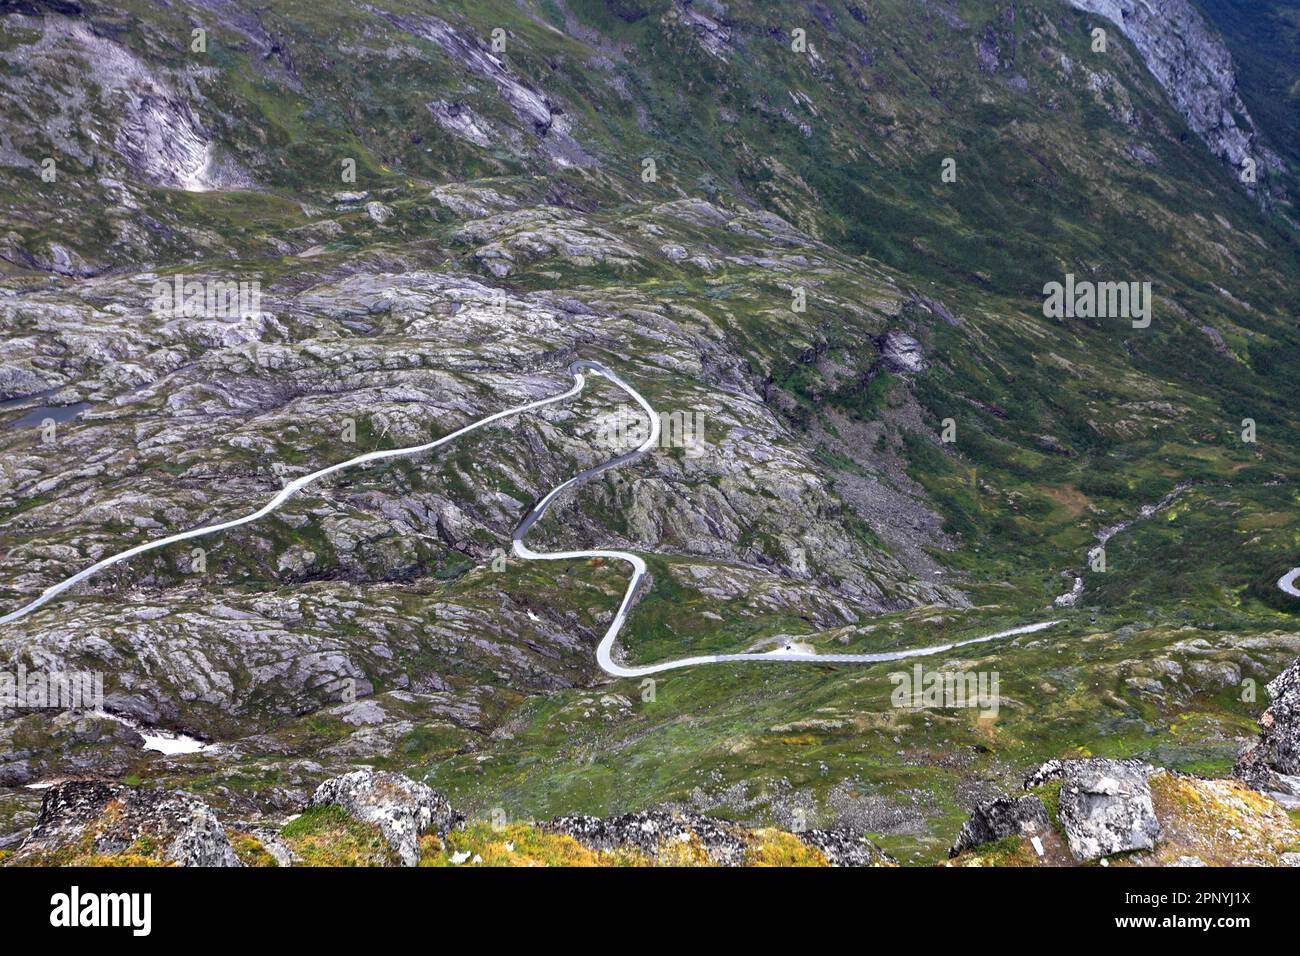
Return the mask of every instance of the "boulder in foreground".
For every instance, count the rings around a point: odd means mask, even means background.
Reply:
[[[1154,768],[1138,761],[1092,758],[1064,762],[1060,795],[1060,818],[1071,854],[1080,861],[1087,861],[1127,851],[1152,849],[1161,834],[1153,806],[1149,778]]]
[[[547,831],[570,836],[581,845],[599,851],[633,850],[658,863],[745,866],[778,858],[774,847],[785,846],[778,865],[793,865],[796,858],[810,857],[819,865],[846,866],[892,865],[894,860],[859,834],[846,829],[817,829],[791,834],[765,829],[749,829],[732,822],[685,811],[652,810],[605,818],[578,815],[556,818],[544,826]]]
[[[357,820],[377,827],[405,866],[417,866],[420,856],[419,837],[429,831],[441,836],[464,823],[464,815],[453,810],[443,796],[427,786],[396,773],[368,770],[360,770],[327,780],[318,787],[309,803],[311,807],[338,806]]]
[[[1260,717],[1261,734],[1259,740],[1248,748],[1237,761],[1232,775],[1254,789],[1300,800],[1300,659],[1298,659],[1266,686],[1272,702]]]
[[[242,865],[230,843],[224,827],[207,805],[189,793],[144,788],[93,780],[74,780],[54,785],[46,791],[36,825],[15,853],[12,863],[40,865],[93,865],[111,862],[130,865],[171,864],[181,866],[214,867]]]
[[[1037,796],[1028,795],[1019,797],[1002,797],[981,804],[963,826],[949,854],[951,858],[972,847],[995,842],[1014,835],[1032,836],[1048,832],[1051,825],[1045,805]]]

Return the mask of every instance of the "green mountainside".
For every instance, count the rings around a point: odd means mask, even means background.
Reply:
[[[1189,90],[1161,86],[1163,46],[1063,0],[820,0],[791,4],[689,0],[373,0],[0,1],[0,614],[130,544],[249,512],[293,478],[365,451],[431,441],[485,414],[564,390],[570,361],[603,361],[663,412],[698,415],[703,447],[667,447],[570,492],[533,532],[539,549],[620,548],[644,555],[651,573],[619,641],[629,664],[797,645],[835,654],[903,651],[1054,619],[1054,627],[929,658],[866,665],[734,663],[667,672],[648,684],[602,674],[593,654],[628,581],[617,563],[497,561],[528,506],[576,471],[602,462],[601,427],[620,395],[596,380],[574,401],[466,436],[442,450],[334,475],[261,522],[199,542],[144,554],[0,630],[0,656],[37,667],[101,671],[113,714],[220,743],[200,753],[162,758],[112,724],[0,708],[0,823],[16,831],[40,801],[26,785],[79,774],[184,787],[242,821],[268,821],[296,811],[321,779],[364,764],[422,779],[481,821],[685,808],[764,827],[850,826],[905,863],[940,860],[971,809],[1051,757],[1138,757],[1177,771],[1226,776],[1267,701],[1262,687],[1300,653],[1299,604],[1275,585],[1300,559],[1300,298],[1299,4],[1204,0],[1207,33],[1180,33],[1183,54],[1213,64],[1220,33],[1238,71]],[[1001,676],[999,712],[895,707],[891,672],[944,665]],[[187,320],[151,309],[159,281],[259,282],[259,313]],[[1150,317],[1047,315],[1046,285],[1071,282],[1151,284]],[[1207,102],[1235,115],[1240,141],[1198,127]],[[1244,141],[1258,172],[1252,182],[1230,156]]]

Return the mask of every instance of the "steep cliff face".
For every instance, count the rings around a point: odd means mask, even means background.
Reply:
[[[75,163],[99,168],[105,175],[193,192],[220,189],[252,188],[252,181],[230,161],[219,156],[201,114],[211,106],[195,95],[191,75],[147,62],[125,46],[77,19],[52,16],[42,19],[15,17],[11,28],[34,41],[14,50],[0,50],[0,62],[9,75],[0,91],[0,103],[9,114],[27,121],[12,124],[3,135],[7,164],[34,169],[45,156],[56,157],[66,176]],[[29,123],[49,138],[40,150],[24,134]]]
[[[1074,8],[1106,18],[1118,27],[1134,45],[1174,106],[1215,155],[1232,168],[1249,191],[1268,195],[1272,190],[1268,177],[1283,172],[1284,166],[1280,158],[1260,142],[1259,132],[1237,90],[1237,78],[1232,56],[1221,38],[1188,0],[1067,0]]]

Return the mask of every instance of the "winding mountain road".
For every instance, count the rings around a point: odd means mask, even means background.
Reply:
[[[645,412],[651,426],[647,439],[635,449],[581,471],[550,490],[528,512],[512,534],[512,551],[520,559],[552,561],[602,559],[623,561],[632,567],[632,575],[619,607],[597,647],[595,656],[601,669],[615,677],[632,678],[703,664],[742,662],[821,663],[877,663],[939,654],[962,647],[1042,630],[1061,622],[1048,620],[956,642],[922,648],[871,654],[828,654],[782,649],[765,652],[701,655],[641,666],[626,666],[613,659],[615,644],[648,569],[642,557],[626,551],[591,549],[541,553],[527,547],[524,538],[563,492],[594,476],[637,460],[658,445],[661,427],[659,415],[640,393],[607,367],[593,361],[576,361],[568,368],[574,382],[568,391],[493,413],[433,441],[416,446],[369,452],[294,479],[259,509],[241,517],[150,541],[106,558],[52,586],[27,605],[0,617],[0,626],[23,618],[74,586],[101,571],[145,552],[252,523],[281,507],[290,497],[325,476],[371,462],[426,453],[489,424],[573,398],[583,391],[588,373],[603,377],[627,394]],[[1284,592],[1299,597],[1300,566],[1283,576],[1277,584]]]
[[[639,677],[702,664],[739,662],[872,663],[938,654],[959,647],[1051,627],[1059,621],[1042,622],[949,644],[895,652],[872,654],[824,654],[780,649],[769,652],[703,655],[640,666],[624,666],[613,659],[613,650],[647,569],[645,561],[633,553],[614,550],[585,550],[537,553],[524,544],[523,538],[563,491],[588,478],[635,460],[657,446],[661,427],[659,415],[644,397],[615,373],[599,363],[581,360],[569,368],[581,385],[584,370],[604,377],[631,397],[650,419],[650,433],[640,446],[592,468],[583,470],[556,487],[534,505],[514,532],[512,548],[517,557],[532,560],[575,560],[601,558],[624,561],[632,567],[633,573],[618,610],[597,647],[596,658],[601,669],[614,676],[626,678]]]
[[[1278,586],[1283,592],[1295,597],[1300,597],[1300,589],[1297,588],[1297,580],[1300,579],[1300,566],[1288,572],[1279,579]]]
[[[384,459],[417,455],[434,449],[470,432],[504,418],[530,411],[574,397],[582,391],[583,381],[581,375],[575,375],[574,386],[564,393],[500,411],[473,422],[443,437],[421,445],[366,453],[300,477],[290,482],[263,506],[250,514],[221,523],[198,528],[144,543],[104,559],[52,586],[30,603],[0,618],[0,625],[15,621],[35,611],[57,596],[97,573],[140,554],[183,541],[220,532],[254,522],[276,510],[298,492],[321,478],[346,469]]]

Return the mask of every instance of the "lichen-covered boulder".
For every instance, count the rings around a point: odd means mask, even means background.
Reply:
[[[749,841],[746,829],[733,823],[694,813],[657,810],[652,810],[604,818],[579,815],[559,817],[544,826],[548,831],[566,834],[589,848],[606,851],[621,848],[635,849],[655,859],[671,844],[696,841],[713,864],[723,866],[739,866],[744,864]]]
[[[1261,737],[1240,756],[1232,774],[1254,789],[1300,797],[1300,659],[1298,659],[1266,686],[1272,702],[1260,717]]]
[[[812,829],[794,834],[804,843],[822,852],[833,867],[867,867],[895,865],[895,860],[857,831],[846,828],[831,828],[827,829]]]
[[[1061,775],[1060,818],[1071,854],[1080,861],[1093,860],[1116,853],[1153,848],[1160,835],[1160,827],[1153,807],[1149,779],[1154,768],[1139,761],[1091,758],[1063,762]]]
[[[962,827],[948,856],[953,857],[972,847],[997,841],[1013,835],[1031,836],[1047,832],[1051,826],[1045,805],[1037,796],[1027,796],[998,798],[979,805]]]
[[[14,862],[30,862],[86,864],[100,857],[127,854],[181,866],[211,867],[241,866],[223,826],[211,809],[196,797],[185,792],[143,788],[95,780],[74,780],[52,786],[46,792],[37,822],[14,856]]]
[[[405,866],[416,866],[419,860],[419,837],[429,831],[441,836],[463,824],[465,817],[453,809],[442,795],[427,786],[396,773],[370,770],[360,770],[327,780],[318,787],[309,803],[311,807],[338,806],[357,820],[377,827]]]

